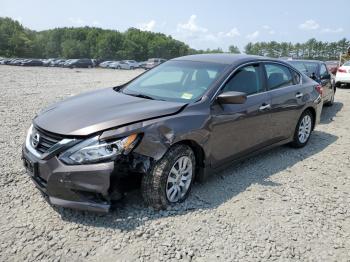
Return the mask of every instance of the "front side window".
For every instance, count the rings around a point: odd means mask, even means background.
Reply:
[[[264,65],[266,72],[268,89],[271,90],[284,87],[293,85],[294,83],[292,75],[290,70],[288,67],[278,64],[266,64]]]
[[[164,100],[168,101],[189,102],[198,100],[218,77],[222,74],[227,65],[214,63],[187,61],[168,61],[153,69],[145,73],[130,83],[120,91],[123,93],[136,96],[146,96],[152,99]]]
[[[260,64],[253,64],[255,65],[251,65],[243,67],[237,70],[232,77],[225,85],[223,91],[223,92],[232,91],[242,92],[248,94],[246,95],[250,95],[264,91],[263,90],[263,85],[261,79],[260,68]]]

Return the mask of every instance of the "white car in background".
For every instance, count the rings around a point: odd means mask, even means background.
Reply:
[[[105,61],[101,63],[100,62],[99,67],[106,68],[108,68],[110,64],[114,63],[115,62],[117,61]]]
[[[122,60],[124,61],[120,61],[120,68],[118,69],[132,69],[139,68],[139,63],[134,60]]]
[[[340,86],[341,84],[345,84],[350,85],[350,61],[348,61],[343,64],[343,65],[338,68],[335,79],[336,86]]]
[[[110,63],[107,65],[107,68],[118,69],[122,68],[120,66],[120,61],[114,61]]]

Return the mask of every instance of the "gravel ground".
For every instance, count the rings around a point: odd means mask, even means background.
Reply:
[[[142,71],[120,71],[96,69],[73,70],[57,68],[29,68],[0,66],[0,119],[1,123],[0,150],[1,157],[0,166],[0,261],[169,261],[174,260],[191,261],[350,261],[350,116],[350,89],[339,89],[336,96],[336,102],[332,108],[324,108],[321,121],[306,148],[297,150],[285,146],[274,149],[262,155],[249,159],[218,174],[203,185],[196,185],[187,201],[168,210],[158,212],[144,206],[138,191],[131,192],[115,211],[105,215],[54,208],[48,204],[26,175],[20,157],[21,147],[32,118],[41,108],[66,97],[97,88],[112,86],[126,81]]]

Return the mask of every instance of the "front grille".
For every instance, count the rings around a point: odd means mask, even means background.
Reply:
[[[61,136],[44,131],[40,129],[34,129],[32,134],[35,135],[35,134],[39,134],[40,137],[39,142],[35,149],[37,151],[42,154],[47,152],[51,147],[63,139]],[[33,140],[33,135],[32,138]]]

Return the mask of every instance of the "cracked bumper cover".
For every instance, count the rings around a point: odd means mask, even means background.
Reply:
[[[109,195],[111,176],[115,171],[115,162],[109,162],[90,165],[66,165],[60,161],[56,156],[48,160],[42,160],[36,157],[23,146],[22,151],[22,157],[28,173],[38,189],[48,197],[51,204],[58,206],[69,208],[100,212],[109,212],[111,205]]]

